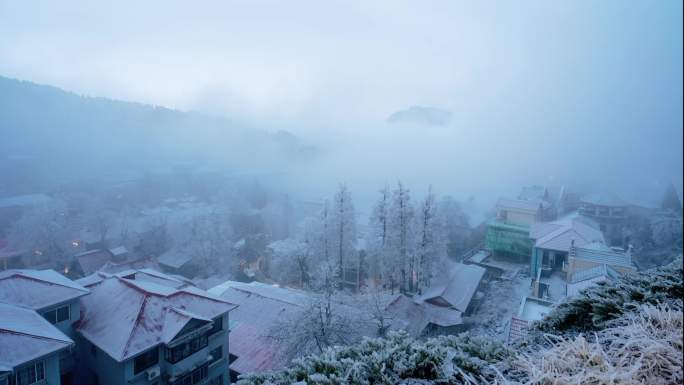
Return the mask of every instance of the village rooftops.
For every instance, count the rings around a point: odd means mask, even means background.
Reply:
[[[604,242],[604,238],[602,233],[594,222],[587,218],[576,214],[571,214],[567,216],[552,222],[539,223],[533,224],[530,230],[530,237],[535,240],[535,247],[539,248],[566,252],[570,250],[571,245],[580,246],[587,245],[593,242]]]
[[[425,301],[440,306],[450,307],[465,313],[472,299],[475,294],[486,271],[485,268],[475,265],[456,264],[451,270],[447,280],[440,285],[436,285],[429,290],[420,298]]]
[[[91,294],[81,300],[81,318],[76,330],[86,339],[104,351],[118,362],[122,362],[146,350],[161,344],[167,344],[192,320],[208,322],[234,309],[235,305],[195,287],[180,279],[147,269],[126,271],[115,275],[101,273],[79,280],[91,290]]]
[[[73,341],[33,310],[0,302],[0,371],[9,371],[20,365],[67,348],[73,345]]]
[[[86,295],[90,292],[88,289],[52,270],[9,270],[0,272],[0,302],[12,304],[38,310],[54,305],[70,301]]]

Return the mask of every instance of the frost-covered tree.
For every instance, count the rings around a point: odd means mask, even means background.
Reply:
[[[393,289],[395,281],[399,283],[399,287],[402,292],[414,290],[411,277],[417,266],[414,251],[414,208],[410,198],[410,191],[404,187],[402,183],[398,182],[397,188],[393,191],[389,210],[387,238],[388,256],[384,261],[386,267],[385,270],[389,272],[390,278],[390,283]]]
[[[391,197],[389,187],[390,186],[386,185],[379,191],[380,195],[373,208],[369,220],[368,230],[366,234],[366,240],[368,263],[370,270],[370,274],[375,277],[392,275],[382,269],[389,266],[384,261],[387,255],[387,241],[390,201]]]
[[[213,210],[211,213],[193,219],[190,223],[189,229],[187,232],[187,238],[182,248],[186,252],[195,260],[200,267],[200,270],[206,275],[211,274],[211,269],[224,264],[229,256],[232,244],[232,230],[227,215]]]
[[[443,219],[439,213],[435,195],[430,185],[427,195],[421,203],[419,209],[416,226],[417,232],[417,238],[415,252],[417,259],[416,280],[415,285],[416,291],[420,291],[422,288],[429,287],[435,272],[434,270],[438,262],[446,256],[446,241],[445,230]]]
[[[349,344],[359,337],[355,327],[357,321],[341,303],[337,298],[341,294],[338,292],[339,282],[336,270],[336,263],[323,263],[315,275],[314,285],[318,294],[312,296],[311,301],[301,313],[295,318],[282,320],[269,334],[285,348],[285,353],[289,359],[315,353],[321,353],[326,349],[333,346]]]
[[[336,258],[336,271],[340,279],[344,279],[344,272],[347,267],[355,261],[356,226],[355,210],[350,193],[345,184],[341,184],[337,192],[334,197],[332,209],[330,213],[330,243],[331,249]]]
[[[309,250],[307,242],[291,238],[283,240],[275,241],[268,246],[271,252],[271,263],[270,274],[273,279],[282,284],[294,284],[303,287],[309,286],[309,271],[311,264]]]

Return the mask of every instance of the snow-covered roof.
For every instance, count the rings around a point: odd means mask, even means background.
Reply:
[[[303,291],[293,289],[277,287],[257,282],[247,283],[228,281],[208,290],[211,294],[217,295],[239,306],[231,314],[231,320],[236,325],[231,328],[229,349],[231,354],[238,357],[231,365],[231,369],[243,374],[262,371],[279,369],[285,366],[283,347],[278,345],[272,337],[274,328],[278,327],[279,323],[298,317],[312,301],[312,297]]]
[[[107,262],[111,260],[112,254],[108,250],[100,249],[96,249],[80,253],[74,256],[84,275],[89,275],[93,273],[103,267]]]
[[[109,249],[109,251],[113,256],[117,256],[122,255],[128,253],[128,251],[126,247],[124,246],[119,246],[117,247],[116,247]]]
[[[227,281],[208,290],[209,293],[226,298],[224,295],[231,289],[248,293],[250,294],[283,302],[298,306],[306,306],[310,304],[311,298],[309,294],[301,290],[281,287],[254,281],[250,283],[246,283],[235,281]]]
[[[447,283],[441,285],[437,285],[422,296],[422,300],[437,304],[443,304],[454,308],[462,312],[465,312],[479,286],[482,279],[486,271],[486,268],[471,264],[466,265],[458,263],[451,270]]]
[[[533,224],[530,231],[530,237],[535,240],[535,247],[545,249],[568,252],[574,240],[575,247],[580,246],[587,245],[593,242],[604,242],[604,238],[602,233],[594,222],[587,218],[576,214],[572,214],[555,221]]]
[[[0,272],[0,302],[17,305],[37,310],[53,305],[61,303],[81,297],[89,293],[89,290],[80,285],[79,283],[72,281],[53,270],[8,270]]]
[[[15,207],[26,207],[49,203],[54,199],[44,194],[27,194],[25,195],[19,195],[0,199],[0,208]]]
[[[178,278],[148,270],[122,272],[116,275],[96,273],[97,277],[87,277],[80,282],[89,282],[90,295],[81,300],[82,316],[77,328],[83,337],[104,351],[117,361],[122,362],[154,346],[167,343],[192,319],[211,320],[234,309],[236,305],[189,285]]]
[[[73,341],[52,325],[35,311],[25,308],[4,303],[0,303],[0,348],[0,367],[12,368],[45,355],[56,352],[73,345]]]
[[[164,252],[158,259],[159,264],[177,269],[181,267],[192,260],[192,257],[187,253],[174,249]]]
[[[424,301],[416,301],[405,295],[399,294],[386,308],[387,313],[392,316],[390,329],[395,330],[403,330],[416,337],[420,336],[428,325],[432,324],[443,327],[457,326],[463,323],[460,311],[448,308],[436,306]]]

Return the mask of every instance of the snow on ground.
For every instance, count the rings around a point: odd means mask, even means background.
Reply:
[[[510,322],[511,316],[517,313],[519,309],[522,297],[529,294],[530,290],[530,279],[528,275],[524,273],[525,269],[519,269],[517,273],[510,280],[502,279],[495,279],[490,282],[485,290],[485,294],[479,307],[468,317],[464,317],[464,322],[471,325],[469,330],[472,334],[479,335],[484,335],[505,342],[508,323]]]

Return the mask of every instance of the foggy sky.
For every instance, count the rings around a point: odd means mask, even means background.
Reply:
[[[120,1],[109,3],[81,1],[0,1],[0,74],[56,86],[79,93],[231,116],[270,130],[288,129],[328,149],[325,159],[297,173],[332,190],[342,180],[368,196],[385,182],[402,178],[419,190],[435,183],[438,192],[465,195],[494,191],[505,194],[522,183],[582,183],[631,190],[624,195],[642,196],[661,192],[670,181],[682,192],[682,1],[459,2],[455,1]],[[388,126],[384,121],[389,114],[416,104],[450,110],[454,118],[450,125],[435,127]]]

